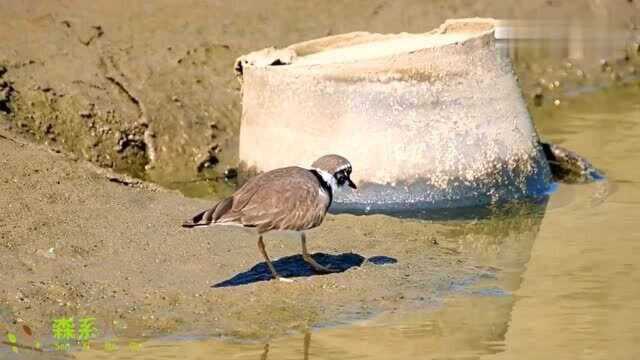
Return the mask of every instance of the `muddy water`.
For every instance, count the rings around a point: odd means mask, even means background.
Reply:
[[[118,351],[83,351],[73,354],[79,358],[100,359],[184,358],[189,359],[446,359],[504,358],[537,359],[541,357],[583,359],[631,359],[640,357],[640,225],[640,119],[640,86],[635,84],[567,97],[559,106],[533,109],[536,125],[544,138],[574,150],[588,158],[608,175],[606,181],[585,185],[560,185],[547,204],[532,211],[506,211],[495,217],[479,221],[450,223],[440,245],[472,257],[486,271],[467,283],[452,284],[445,299],[426,307],[387,313],[350,324],[312,329],[307,333],[269,340],[239,341],[231,339],[169,338],[143,341],[138,348],[130,348],[123,339]]]

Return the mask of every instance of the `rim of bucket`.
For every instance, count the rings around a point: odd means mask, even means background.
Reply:
[[[349,63],[372,60],[407,54],[426,49],[439,48],[455,44],[461,44],[488,35],[494,36],[496,21],[492,19],[473,18],[471,19],[458,19],[448,20],[436,29],[425,33],[413,33],[383,34],[363,32],[332,36],[291,45],[287,48],[294,51],[296,55],[289,65],[294,66],[325,65]]]
[[[285,48],[277,49],[272,47],[249,53],[238,58],[235,63],[236,75],[242,80],[244,67],[275,69],[284,65],[288,67],[303,67],[328,65],[353,64],[415,53],[421,51],[427,51],[457,45],[463,45],[481,38],[489,37],[494,38],[497,20],[490,18],[465,18],[447,20],[437,28],[425,33],[410,33],[386,34],[363,32],[355,32],[330,36],[293,44]]]

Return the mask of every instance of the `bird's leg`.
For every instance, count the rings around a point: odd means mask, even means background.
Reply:
[[[308,360],[309,358],[310,342],[311,338],[311,334],[308,330],[305,334],[304,338],[303,349],[303,358],[304,360]]]
[[[266,343],[264,347],[264,349],[260,359],[263,360],[267,360],[268,353],[269,349],[269,343]]]
[[[304,232],[300,232],[301,237],[302,253],[303,258],[315,271],[320,272],[324,272],[328,273],[335,272],[339,271],[324,266],[316,262],[311,256],[308,252],[306,244],[306,236]]]
[[[293,280],[282,277],[278,274],[275,268],[267,254],[265,248],[262,235],[259,235],[258,242],[258,246],[261,253],[265,259],[268,266],[274,278],[285,282],[292,282]]]

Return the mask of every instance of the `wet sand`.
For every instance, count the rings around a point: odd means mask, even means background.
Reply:
[[[447,227],[441,225],[401,220],[380,216],[358,217],[346,215],[329,216],[322,227],[309,232],[310,250],[335,255],[353,253],[366,257],[383,256],[398,260],[393,264],[377,265],[367,262],[341,273],[297,278],[293,284],[261,281],[240,286],[211,288],[216,284],[248,270],[262,260],[257,249],[255,236],[240,229],[230,228],[182,229],[179,223],[210,202],[185,198],[180,194],[143,183],[128,185],[90,164],[27,142],[5,131],[0,131],[0,203],[0,323],[4,330],[27,323],[40,338],[50,336],[50,321],[61,316],[96,316],[102,329],[111,329],[119,336],[176,333],[219,334],[256,338],[280,335],[290,330],[347,322],[351,319],[366,318],[378,312],[417,306],[429,306],[455,283],[478,271],[464,256],[434,242]],[[274,235],[267,237],[268,251],[273,258],[299,254],[299,240]],[[292,271],[302,274],[303,263],[298,258]]]

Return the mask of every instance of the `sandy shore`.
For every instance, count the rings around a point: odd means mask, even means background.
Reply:
[[[378,312],[412,306],[428,306],[453,283],[476,271],[461,254],[433,243],[447,226],[401,220],[380,216],[361,218],[346,215],[330,216],[322,227],[309,233],[311,251],[337,255],[354,253],[366,258],[383,255],[398,262],[378,266],[367,261],[342,273],[298,278],[291,284],[261,280],[247,285],[216,288],[211,287],[248,270],[261,261],[254,236],[240,229],[231,228],[187,230],[178,226],[183,219],[209,203],[205,201],[189,199],[177,193],[139,182],[128,185],[90,164],[27,142],[1,130],[0,137],[0,262],[0,322],[7,326],[16,322],[29,324],[36,333],[47,336],[51,319],[63,316],[94,316],[118,334],[151,334],[173,332],[201,332],[254,337],[277,335],[289,330],[336,323],[370,316]],[[299,253],[299,241],[285,237],[271,236],[266,244],[274,259]],[[294,274],[306,275],[310,273],[299,259],[279,263]],[[355,255],[343,255],[347,261],[336,266],[348,266],[359,258]],[[264,266],[254,276],[267,275]],[[114,319],[127,327],[113,326]]]

